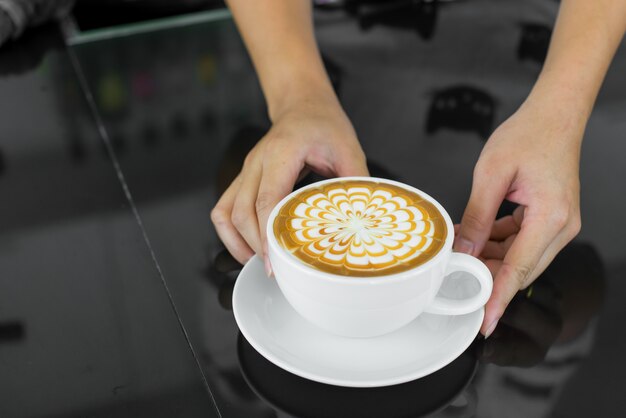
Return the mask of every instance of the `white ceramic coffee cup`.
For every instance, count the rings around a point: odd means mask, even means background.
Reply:
[[[344,177],[314,183],[291,193],[278,203],[269,216],[267,227],[268,251],[273,272],[282,293],[293,308],[308,321],[333,334],[351,337],[372,337],[382,335],[403,327],[424,312],[447,315],[462,315],[481,309],[490,296],[492,288],[492,275],[481,261],[469,255],[451,252],[455,232],[449,215],[439,203],[427,194],[408,185],[385,179],[366,177]],[[372,181],[393,185],[418,194],[433,204],[445,218],[447,233],[443,247],[428,261],[409,270],[394,274],[370,277],[343,276],[322,271],[307,264],[283,248],[275,238],[273,225],[280,208],[295,195],[309,189],[328,183],[347,180]],[[458,271],[470,273],[481,285],[478,293],[466,299],[448,299],[437,295],[445,276]]]

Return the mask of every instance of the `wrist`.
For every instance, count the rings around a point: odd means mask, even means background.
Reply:
[[[341,107],[338,99],[329,80],[325,76],[314,79],[307,77],[302,77],[283,84],[282,88],[278,89],[274,89],[271,93],[266,93],[266,98],[270,120],[273,122],[292,109],[299,107],[321,106],[330,107]]]
[[[526,109],[530,108],[536,116],[538,122],[544,122],[553,127],[557,127],[560,132],[567,133],[566,137],[581,142],[584,131],[592,110],[595,96],[583,91],[576,83],[569,83],[563,79],[554,79],[544,76],[539,78],[525,102],[523,103],[522,108]]]

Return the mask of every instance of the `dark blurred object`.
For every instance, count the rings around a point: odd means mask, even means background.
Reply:
[[[184,113],[176,113],[173,117],[170,123],[171,137],[176,140],[183,140],[188,139],[191,135],[191,129]]]
[[[343,418],[356,417],[360,418],[373,417],[422,417],[439,410],[446,417],[464,417],[475,416],[476,400],[471,388],[466,389],[478,368],[473,344],[453,362],[436,372],[421,379],[398,385],[373,388],[353,388],[328,385],[308,380],[292,374],[276,366],[257,353],[240,333],[237,348],[241,370],[247,382],[257,395],[266,401],[277,410],[296,417],[338,417]],[[464,401],[460,407],[452,403],[460,398]]]
[[[2,0],[0,3],[0,46],[10,39],[15,39],[22,35],[26,28],[39,25],[45,22],[62,17],[68,14],[74,4],[74,0]]]
[[[521,27],[522,31],[517,51],[517,55],[520,60],[527,60],[542,65],[547,55],[552,32],[551,28],[542,24],[530,23],[523,23]]]
[[[0,46],[3,42],[3,40],[9,39],[14,32],[15,28],[12,20],[8,14],[4,10],[0,9]]]
[[[220,197],[239,173],[243,164],[245,158],[248,153],[265,134],[270,129],[262,126],[252,125],[242,127],[236,131],[225,152],[218,170],[217,181],[217,191]]]
[[[512,215],[514,211],[519,205],[510,201],[505,199],[500,206],[496,216],[496,219],[509,215]]]
[[[64,45],[64,41],[57,25],[48,22],[48,24],[29,30],[18,40],[9,42],[0,49],[0,76],[13,75],[21,74],[38,68],[46,53],[51,50],[63,49]]]
[[[226,7],[222,0],[78,0],[73,14],[80,29],[84,31],[118,25],[140,22],[183,14]]]
[[[342,9],[344,6],[344,0],[313,0],[313,1],[315,8],[322,10],[333,10]]]
[[[596,250],[589,244],[573,242],[564,248],[541,276],[528,288],[518,293],[506,310],[495,333],[484,342],[481,358],[484,361],[504,366],[515,366],[530,367],[542,362],[550,348],[557,342],[567,342],[574,339],[584,332],[592,317],[597,313],[601,305],[605,289],[605,276],[603,264]]]
[[[508,306],[496,330],[490,338],[484,341],[481,358],[483,361],[505,366],[531,367],[543,361],[548,351],[556,341],[563,325],[563,319],[559,313],[560,293],[551,284],[545,281],[537,280],[533,286],[533,293],[540,296],[543,301],[539,302],[528,297],[526,292],[519,293]]]
[[[72,162],[78,165],[82,164],[87,160],[88,156],[86,147],[82,140],[78,136],[74,135],[74,136],[68,138],[68,149],[70,157]]]
[[[426,133],[431,134],[442,128],[447,128],[459,131],[468,131],[477,133],[485,141],[491,134],[494,121],[496,103],[490,94],[477,88],[470,86],[459,85],[436,91],[427,115]]]
[[[210,265],[205,275],[209,283],[218,289],[218,301],[221,307],[228,311],[232,311],[232,296],[235,282],[243,266],[236,260],[232,256],[225,248],[222,248],[215,257],[213,261]]]
[[[9,322],[0,322],[0,343],[5,342],[13,342],[18,341],[23,339],[25,334],[24,327],[22,323],[18,321],[11,321]]]
[[[345,5],[346,10],[357,17],[361,28],[367,30],[375,26],[379,25],[402,29],[415,30],[421,38],[427,40],[432,38],[434,34],[436,26],[438,5],[440,4],[440,0],[397,0],[393,1],[385,0],[346,0]]]

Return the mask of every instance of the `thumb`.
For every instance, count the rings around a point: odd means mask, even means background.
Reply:
[[[337,176],[341,177],[354,176],[369,176],[369,172],[365,156],[362,150],[360,148],[355,150],[355,149],[338,153],[335,162],[334,161],[335,168],[334,170]]]
[[[507,193],[510,185],[511,177],[490,170],[488,175],[478,164],[474,174],[472,189],[469,201],[463,215],[458,234],[455,240],[454,250],[460,252],[475,256],[480,254],[488,238],[499,207]]]

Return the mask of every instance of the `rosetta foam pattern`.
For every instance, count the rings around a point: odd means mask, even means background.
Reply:
[[[432,258],[443,246],[447,232],[445,219],[434,205],[417,194],[394,185],[372,181],[351,180],[328,183],[302,192],[296,195],[283,206],[274,221],[274,234],[282,247],[305,263],[325,272],[347,276],[377,276],[402,272],[422,264]]]

